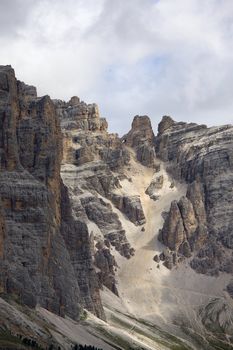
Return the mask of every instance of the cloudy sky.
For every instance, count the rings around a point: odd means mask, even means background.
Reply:
[[[175,120],[193,121],[210,125],[222,123],[233,123],[233,0],[228,0],[10,0],[0,0],[0,64],[11,64],[15,69],[18,79],[37,86],[39,95],[49,94],[53,98],[67,99],[75,94],[87,102],[97,102],[102,115],[108,118],[110,130],[121,134],[129,130],[133,115],[149,115],[155,127],[163,115],[171,115]]]

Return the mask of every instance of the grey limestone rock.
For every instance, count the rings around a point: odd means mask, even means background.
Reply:
[[[111,199],[115,206],[120,210],[128,217],[130,221],[137,225],[141,225],[145,224],[146,221],[142,206],[141,204],[140,197],[135,195],[133,196],[126,196],[118,195],[113,193],[111,197]]]
[[[62,157],[62,135],[59,121],[54,104],[48,96],[37,98],[36,89],[16,80],[13,69],[9,66],[0,66],[0,196],[1,200],[0,223],[0,294],[15,297],[18,302],[33,307],[38,304],[59,315],[67,315],[78,320],[83,306],[87,307],[104,319],[104,315],[98,292],[98,286],[95,290],[95,278],[97,280],[90,256],[88,238],[85,228],[71,221],[66,220],[65,215],[62,191],[63,186],[60,175],[60,168]],[[68,234],[74,237],[79,244],[79,249],[73,250],[69,244]],[[85,297],[83,291],[83,281],[88,280],[90,288],[85,290]],[[78,270],[89,274],[85,278]],[[80,257],[80,249],[83,253]]]
[[[145,192],[150,198],[154,200],[158,200],[159,198],[158,194],[157,196],[157,191],[161,189],[163,186],[163,184],[164,180],[163,175],[159,175],[155,177],[154,176],[149,186],[148,187]]]
[[[118,295],[118,292],[116,284],[115,275],[115,269],[117,266],[114,256],[112,255],[111,254],[109,249],[105,247],[99,247],[96,252],[95,255],[95,263],[96,265],[99,269],[98,275],[100,283],[100,285],[104,285],[115,294]]]
[[[123,136],[122,141],[126,145],[133,148],[135,151],[137,160],[146,166],[154,168],[158,168],[158,162],[156,161],[156,157],[154,145],[154,139],[155,137],[152,128],[150,120],[148,116],[135,116],[133,120],[131,129],[127,135]]]
[[[168,243],[168,238],[171,232],[174,241],[176,240],[178,227],[180,232],[179,237],[182,237],[182,224],[185,230],[185,234],[183,242],[188,241],[194,257],[191,266],[201,273],[217,274],[221,271],[225,271],[229,273],[232,271],[232,255],[233,241],[232,237],[233,197],[233,127],[229,125],[208,128],[204,125],[198,125],[193,123],[189,123],[176,122],[169,117],[164,117],[159,125],[159,133],[155,140],[157,156],[167,163],[167,169],[174,178],[180,181],[185,181],[188,185],[186,198],[181,199],[178,205],[181,213],[181,224],[178,219],[179,215],[174,215],[174,208],[171,207],[169,217],[164,224],[162,241],[172,249],[178,249],[175,244]],[[177,224],[176,229],[168,230],[168,220],[170,220],[173,214],[174,220],[173,226]]]

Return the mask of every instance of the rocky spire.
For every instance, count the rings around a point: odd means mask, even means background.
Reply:
[[[163,116],[162,120],[161,121],[158,126],[158,135],[160,135],[165,131],[175,124],[175,121],[169,116]]]
[[[141,162],[143,165],[151,167],[156,167],[156,158],[154,146],[154,140],[155,138],[150,119],[148,116],[135,116],[132,123],[131,129],[127,135],[123,136],[122,140],[126,145],[135,149],[136,153],[137,160]]]

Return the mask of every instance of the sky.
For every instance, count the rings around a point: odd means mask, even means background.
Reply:
[[[0,0],[0,64],[10,64],[15,70],[17,78],[29,84],[35,85],[40,96],[48,94],[52,97],[67,100],[75,94],[88,103],[98,103],[102,116],[107,118],[110,132],[117,132],[121,135],[128,131],[134,115],[148,115],[151,119],[155,130],[163,115],[169,115],[178,121],[189,121],[210,125],[233,123],[233,0],[227,0],[10,0]]]

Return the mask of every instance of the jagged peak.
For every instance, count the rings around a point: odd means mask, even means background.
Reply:
[[[134,117],[132,124],[131,130],[125,135],[121,139],[123,143],[130,147],[134,148],[136,152],[136,157],[139,162],[146,166],[151,167],[157,166],[155,161],[156,157],[154,148],[154,144],[155,136],[152,127],[151,122],[149,117],[145,115],[141,116],[138,115]]]
[[[146,140],[151,143],[154,138],[154,135],[150,119],[147,115],[142,116],[136,115],[133,119],[133,121],[131,125],[131,129],[127,134],[122,137],[122,139],[127,145],[132,147],[137,146],[142,140],[144,141]]]
[[[141,116],[137,115],[133,118],[133,121],[131,127],[134,130],[138,130],[145,129],[147,128],[152,130],[152,127],[150,118],[146,115]]]
[[[63,128],[69,130],[73,129],[74,130],[82,130],[88,132],[90,131],[95,132],[107,132],[108,126],[106,119],[101,117],[97,103],[88,104],[81,100],[78,96],[74,96],[67,102],[60,100],[53,100]]]
[[[36,99],[37,97],[37,90],[35,86],[26,84],[23,82],[18,80],[17,82],[18,88],[19,93],[20,93],[28,100]]]
[[[11,65],[0,65],[0,71],[13,71],[14,73],[14,70]]]
[[[161,121],[158,126],[158,134],[160,135],[165,131],[175,124],[175,121],[169,116],[163,116]]]
[[[78,105],[80,102],[80,98],[76,96],[72,96],[74,97],[71,97],[68,103],[68,105],[73,106]]]
[[[191,122],[191,123],[184,122],[180,121],[180,122],[175,121],[169,116],[163,116],[163,117],[161,121],[158,126],[158,136],[162,136],[164,133],[171,132],[197,132],[207,129],[208,129],[206,125],[204,124],[199,124]]]

